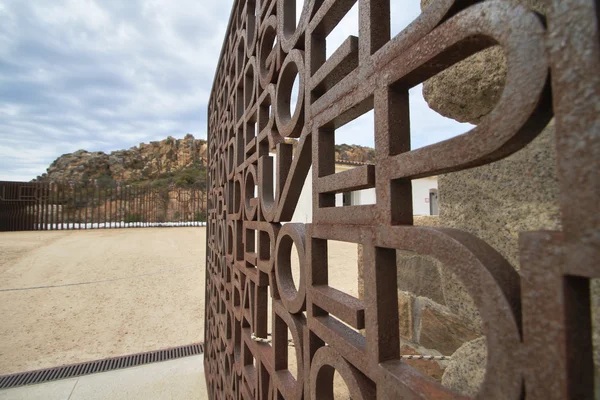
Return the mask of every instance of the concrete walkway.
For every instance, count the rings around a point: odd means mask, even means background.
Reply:
[[[11,389],[0,390],[0,400],[102,400],[106,399],[117,400],[123,399],[132,400],[201,400],[208,399],[205,382],[203,364],[203,356],[199,355],[135,367],[40,384],[27,386]]]

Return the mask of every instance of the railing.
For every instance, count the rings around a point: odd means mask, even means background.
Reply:
[[[459,279],[481,315],[488,348],[485,377],[476,397],[483,399],[593,399],[594,375],[590,313],[590,279],[600,277],[600,113],[600,58],[597,0],[557,0],[540,2],[546,9],[544,17],[514,1],[432,0],[409,27],[391,39],[390,0],[306,0],[298,19],[295,0],[235,0],[209,103],[208,118],[209,158],[205,352],[204,365],[211,399],[332,399],[334,372],[340,373],[354,399],[444,399],[465,397],[410,368],[401,356],[395,250],[413,251],[439,260]],[[410,180],[490,164],[521,150],[541,133],[553,117],[556,125],[556,152],[560,197],[560,231],[520,232],[520,271],[516,271],[501,254],[475,235],[456,229],[413,226]],[[485,48],[498,45],[503,49],[507,66],[506,83],[497,105],[470,131],[458,137],[411,151],[408,90]],[[373,109],[375,144],[375,163],[336,174],[334,166],[335,129]],[[362,244],[364,298],[358,299],[328,285],[328,243],[331,239]],[[359,35],[350,37],[328,58],[326,54],[326,38],[356,2],[359,10]],[[313,208],[312,224],[289,223],[311,165]],[[376,205],[335,207],[335,193],[375,187]],[[289,262],[294,244],[300,260],[300,284],[294,283]],[[296,107],[290,111],[290,99],[295,76],[300,80]],[[288,364],[288,338],[293,341],[297,367]],[[272,308],[272,325],[267,325],[269,304]],[[296,147],[286,142],[288,138],[298,138]],[[276,163],[268,152],[277,152]]]
[[[178,188],[124,185],[115,183],[104,185],[95,182],[79,183],[59,182],[53,183],[29,182],[0,182],[0,231],[61,230],[86,229],[105,229],[135,227],[166,226],[201,226],[205,224],[206,218],[205,193],[198,188]]]

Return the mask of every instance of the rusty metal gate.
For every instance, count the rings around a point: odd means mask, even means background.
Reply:
[[[66,182],[49,183],[35,182],[0,182],[0,231],[61,230],[86,229],[102,229],[132,227],[167,226],[204,226],[206,219],[206,196],[203,191],[197,188],[157,188],[149,186],[134,186],[117,183],[104,185],[91,181],[78,183]]]
[[[545,18],[510,1],[432,0],[412,25],[390,38],[390,0],[306,0],[296,23],[295,0],[235,0],[209,103],[209,190],[206,297],[205,368],[210,397],[217,399],[332,399],[334,370],[341,375],[354,399],[457,398],[461,397],[403,363],[400,353],[395,248],[436,257],[458,276],[480,311],[488,344],[486,375],[477,397],[483,399],[580,399],[594,397],[589,279],[600,276],[600,138],[600,101],[599,2],[592,0],[548,0]],[[459,230],[412,226],[411,180],[488,164],[519,151],[541,132],[551,119],[555,118],[562,232],[522,232],[520,236],[521,270],[517,273],[499,253],[477,237]],[[504,91],[494,110],[467,134],[411,151],[408,90],[470,55],[495,44],[503,47],[508,68]],[[334,168],[334,130],[373,109],[376,165],[364,165],[338,174]],[[362,243],[364,263],[364,299],[357,299],[328,285],[328,240]],[[349,38],[327,59],[326,38],[356,2],[359,10],[359,36]],[[312,224],[289,223],[307,175],[312,165]],[[377,200],[375,205],[335,207],[335,194],[375,187]],[[300,260],[300,282],[295,286],[290,270],[290,253],[295,246]],[[298,367],[288,370],[288,338],[293,340]],[[297,76],[300,88],[295,109],[290,111],[292,87]],[[272,326],[267,326],[267,304],[272,304]]]

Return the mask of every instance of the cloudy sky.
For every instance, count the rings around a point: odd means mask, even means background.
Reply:
[[[0,5],[0,180],[29,180],[42,173],[53,160],[62,154],[82,149],[107,152],[170,136],[179,138],[190,132],[198,138],[206,138],[206,107],[233,0],[1,0]],[[414,146],[419,147],[465,132],[471,126],[453,122],[428,109],[417,86],[411,92],[411,119]],[[349,143],[372,145],[372,115],[367,115],[349,126],[336,140]],[[392,0],[393,33],[397,33],[419,13],[419,0]],[[354,8],[332,34],[330,52],[350,34],[357,33],[357,14]]]

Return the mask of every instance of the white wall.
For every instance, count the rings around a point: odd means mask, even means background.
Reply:
[[[352,192],[352,197],[351,201],[352,205],[359,205],[376,204],[376,191],[373,187],[372,189],[366,189],[358,191]]]
[[[427,178],[416,179],[412,181],[413,215],[430,215],[430,210],[429,197],[430,189],[437,189],[438,187],[436,177],[429,177]],[[376,204],[376,193],[375,188],[352,192],[352,204],[355,205]],[[342,206],[342,194],[338,194],[336,197],[336,206]],[[337,201],[338,195],[341,200]]]
[[[300,196],[298,202],[297,206],[295,210],[292,218],[292,222],[310,223],[312,220],[312,178],[313,170],[311,166],[308,173]]]
[[[429,195],[430,189],[438,189],[437,176],[412,180],[413,212],[414,215],[430,215]],[[312,167],[311,167],[306,178],[298,203],[292,218],[292,222],[310,223],[312,220]],[[376,204],[376,199],[375,188],[352,192],[352,197],[351,201],[353,205]],[[343,194],[339,192],[336,196],[336,206],[343,206]],[[274,158],[274,181],[276,173],[276,154],[271,154]]]
[[[427,178],[416,179],[412,181],[413,212],[413,215],[430,215],[430,202],[429,204],[430,189],[438,189],[437,177],[429,177]]]
[[[293,215],[291,222],[310,223],[312,220],[312,167],[311,167],[306,178],[298,203]],[[272,153],[268,154],[273,158],[273,181],[277,182],[276,178],[277,172],[277,157],[276,153]],[[277,188],[275,185],[274,190],[276,195]]]

